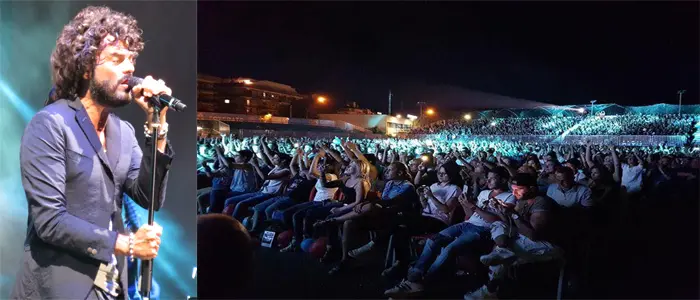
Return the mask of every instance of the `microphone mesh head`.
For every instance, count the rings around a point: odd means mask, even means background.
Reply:
[[[133,76],[131,77],[130,77],[127,84],[131,88],[139,84],[143,81],[143,79],[138,77]]]

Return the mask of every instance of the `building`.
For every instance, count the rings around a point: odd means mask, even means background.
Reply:
[[[352,102],[343,108],[342,108],[337,111],[337,114],[343,114],[362,115],[372,115],[376,114],[372,111],[373,110],[360,108],[358,104],[356,102]]]
[[[356,126],[370,130],[376,133],[380,133],[392,136],[396,136],[404,133],[408,133],[413,127],[417,125],[417,120],[414,118],[408,118],[400,116],[394,116],[375,114],[358,114],[339,113],[335,114],[319,114],[319,118],[323,120],[343,121]]]
[[[304,114],[311,97],[300,94],[291,86],[270,81],[258,80],[247,78],[222,78],[206,75],[198,74],[198,93],[197,110],[201,112],[210,112],[255,115],[267,115],[293,117],[295,111]]]

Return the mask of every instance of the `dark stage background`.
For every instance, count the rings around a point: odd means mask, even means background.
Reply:
[[[35,112],[41,109],[51,86],[49,58],[61,29],[81,9],[89,5],[106,5],[116,10],[128,13],[135,17],[144,31],[146,45],[137,62],[135,75],[141,77],[149,75],[163,79],[172,89],[174,95],[188,104],[188,111],[179,113],[169,111],[170,139],[176,155],[171,169],[165,206],[156,216],[156,222],[164,226],[163,245],[155,262],[154,278],[161,286],[161,299],[183,299],[196,293],[196,281],[193,277],[193,269],[196,265],[196,204],[194,200],[196,189],[195,171],[196,67],[196,1],[167,2],[163,1],[136,2],[118,1],[89,2],[65,1],[0,1],[0,299],[7,297],[11,291],[22,254],[27,218],[27,206],[19,174],[19,145],[24,128]],[[130,122],[138,129],[145,120],[144,113],[134,104],[115,112],[123,119]],[[138,139],[143,141],[143,132],[136,130]],[[141,212],[145,224],[145,210]]]

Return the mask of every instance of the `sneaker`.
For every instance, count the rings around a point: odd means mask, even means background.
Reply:
[[[398,285],[391,289],[386,290],[384,293],[385,296],[393,298],[403,298],[407,296],[411,296],[420,293],[424,291],[424,288],[422,284],[408,281],[409,280],[404,280],[398,284]]]
[[[292,240],[289,244],[289,245],[284,248],[279,251],[281,252],[297,252],[300,247],[300,243],[297,242],[296,239],[292,239]]]
[[[500,265],[508,263],[513,262],[517,259],[514,252],[509,249],[500,247],[496,247],[492,252],[486,255],[480,256],[480,260],[483,264],[487,266],[491,266]]]
[[[353,258],[357,258],[371,251],[374,247],[375,243],[374,241],[370,241],[370,242],[356,249],[352,250],[348,252],[348,255]]]
[[[479,289],[473,292],[464,295],[464,300],[468,300],[487,299],[498,299],[496,293],[494,292],[490,292],[487,287],[486,284]]]

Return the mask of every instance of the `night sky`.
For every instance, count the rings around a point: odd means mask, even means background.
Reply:
[[[519,99],[556,104],[586,104],[595,99],[600,103],[617,103],[623,105],[645,105],[659,103],[677,103],[677,89],[686,89],[683,104],[698,103],[699,61],[699,4],[693,1],[671,3],[653,2],[532,2],[528,3],[486,2],[342,2],[200,2],[198,6],[198,68],[200,73],[226,77],[249,77],[289,84],[301,92],[321,92],[329,94],[336,104],[354,101],[364,107],[386,112],[389,89],[394,93],[394,111],[399,110],[403,100],[404,111],[415,110],[417,101],[425,101],[443,109],[454,107],[515,106],[526,101],[510,101],[506,98],[488,98],[494,101],[476,101],[472,91],[481,91]]]

